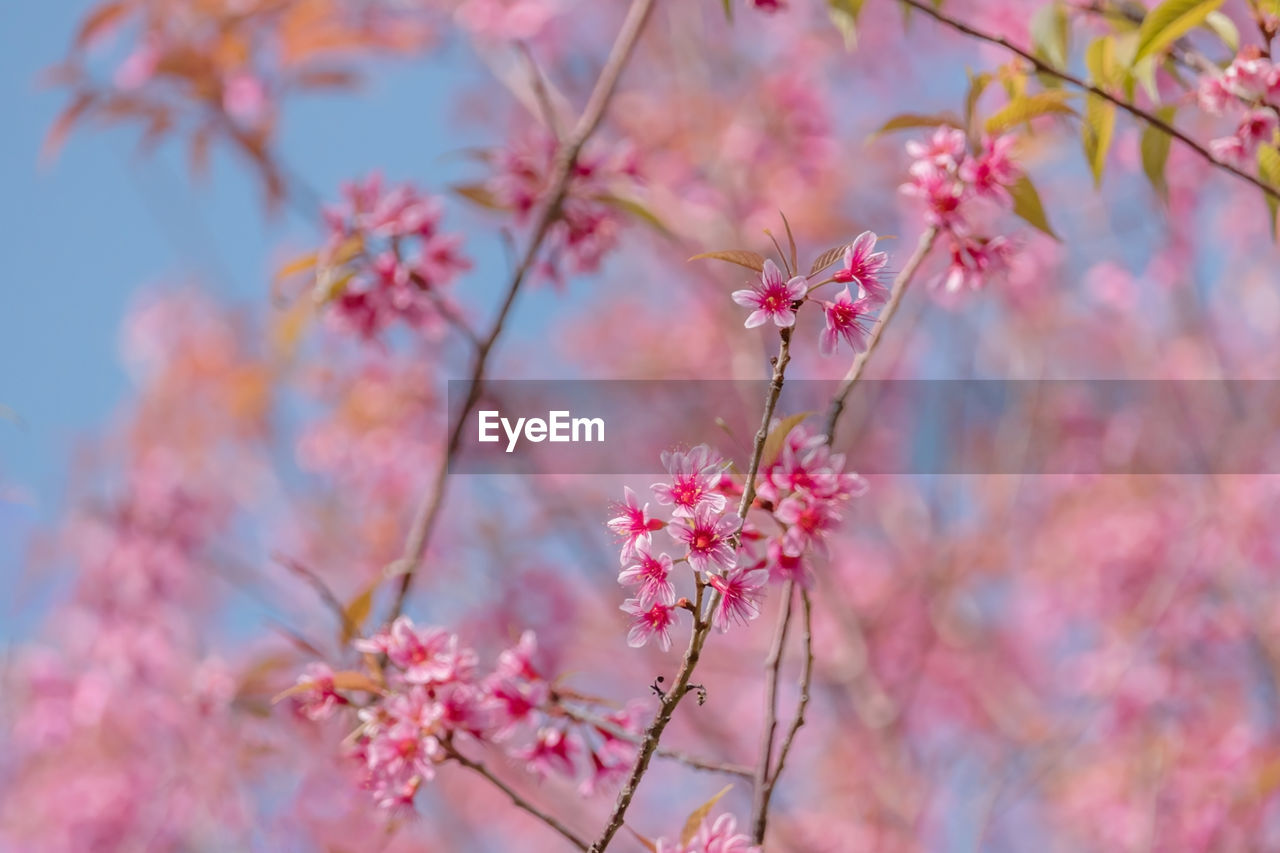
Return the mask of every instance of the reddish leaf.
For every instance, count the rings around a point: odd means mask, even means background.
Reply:
[[[55,158],[62,147],[74,126],[96,102],[96,97],[90,92],[81,92],[74,97],[72,101],[55,120],[44,140],[41,150],[41,159],[46,162],[50,161]]]
[[[798,274],[799,270],[798,261],[797,248],[793,232],[785,215],[779,210],[779,214],[784,224],[789,244],[789,254],[791,267],[793,274]]]
[[[844,244],[828,250],[819,255],[814,261],[808,274],[810,278],[824,271],[842,258],[848,244]]]
[[[116,2],[108,2],[95,7],[83,20],[74,40],[76,48],[84,48],[96,39],[106,34],[110,28],[119,23],[122,18],[130,11],[131,4],[122,0],[116,0]]]
[[[375,694],[382,694],[383,687],[367,675],[357,671],[342,671],[333,674],[334,687],[340,690],[357,691]],[[273,704],[291,696],[315,688],[315,682],[309,681],[304,681],[290,687],[273,697]]]
[[[709,259],[714,259],[728,262],[759,272],[763,271],[765,259],[761,254],[744,250],[728,250],[704,253],[693,256],[688,260]]]
[[[779,458],[786,438],[794,428],[813,412],[801,412],[782,419],[767,435],[762,450],[760,461],[760,470],[770,465]]]
[[[464,184],[451,187],[452,192],[469,201],[481,207],[494,210],[505,210],[506,208],[492,193],[489,189],[482,184]]]
[[[360,76],[351,69],[313,69],[300,72],[293,76],[294,83],[301,88],[313,89],[324,88],[332,89],[336,88],[345,89],[353,88],[360,83]]]
[[[715,795],[692,812],[687,819],[681,834],[681,843],[687,846],[698,830],[701,824],[709,814],[711,810],[720,799],[734,787],[730,785],[724,788]]]

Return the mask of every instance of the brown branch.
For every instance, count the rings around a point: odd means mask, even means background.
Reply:
[[[533,55],[531,50],[525,42],[516,42],[516,50],[526,66],[534,96],[543,120],[552,135],[557,141],[562,138],[562,134],[556,108],[552,100],[546,80]]]
[[[763,844],[771,798],[798,733],[805,723],[805,714],[809,702],[814,663],[812,640],[812,602],[808,591],[802,589],[803,622],[802,641],[804,661],[799,684],[800,694],[796,711],[780,747],[776,764],[770,768],[772,745],[776,730],[777,678],[791,605],[791,585],[787,584],[787,610],[781,621],[766,665],[768,672],[766,720],[762,741],[760,761],[757,768],[755,800],[753,806],[753,837],[756,844]],[[867,349],[857,355],[830,406],[825,431],[826,442],[830,445],[847,396],[862,374],[866,364],[899,306],[908,286],[933,246],[938,234],[937,227],[930,227],[922,235],[913,253],[894,280],[889,298],[881,312],[869,338]]]
[[[933,7],[928,0],[900,0],[907,6],[966,36],[998,46],[1026,60],[1038,71],[1105,100],[1127,113],[1177,140],[1211,165],[1232,174],[1256,187],[1271,198],[1280,201],[1280,190],[1239,168],[1216,159],[1204,145],[1157,116],[1084,80],[1058,68],[1002,37],[979,30]]]
[[[482,776],[505,794],[516,807],[535,817],[554,830],[580,850],[587,850],[586,842],[578,837],[559,820],[543,811],[522,797],[512,788],[496,776],[483,764],[468,758],[460,753],[450,744],[445,744],[445,749],[450,757],[462,765]]]
[[[694,606],[695,620],[689,643],[673,686],[663,698],[658,712],[646,731],[631,772],[619,795],[605,828],[590,848],[590,853],[603,853],[621,827],[630,804],[677,706],[689,690],[689,685],[712,625],[711,615],[721,598],[718,591],[710,597],[709,606],[704,608],[708,585],[699,578]],[[770,423],[783,387],[786,367],[789,363],[792,328],[783,328],[780,333],[779,353],[773,360],[773,374],[765,403],[761,427],[756,434],[738,515],[740,521],[744,521],[755,496],[755,483]]]
[[[885,330],[895,314],[910,283],[934,244],[939,232],[937,226],[931,226],[921,236],[913,253],[893,281],[889,298],[880,313],[869,337],[866,349],[856,356],[830,405],[824,431],[829,445],[833,442],[836,425],[844,409],[846,398],[861,376],[867,362],[877,347]]]
[[[387,621],[394,619],[402,610],[444,504],[450,464],[457,454],[466,422],[479,401],[490,354],[503,331],[510,312],[546,238],[559,217],[573,171],[583,147],[600,125],[625,67],[657,0],[634,0],[584,110],[570,135],[559,148],[548,189],[535,223],[530,241],[510,281],[503,301],[489,333],[476,347],[467,396],[451,430],[433,484],[423,499],[407,536],[402,556],[390,567],[402,577]]]
[[[812,603],[808,590],[801,589],[801,598],[803,609],[802,634],[802,644],[804,651],[804,662],[799,684],[800,694],[795,715],[790,725],[779,750],[776,765],[760,793],[761,803],[756,830],[757,834],[756,841],[762,844],[767,818],[769,804],[773,791],[784,768],[791,749],[798,732],[805,722],[805,714],[809,702],[814,664],[814,657],[812,641]]]
[[[779,675],[794,603],[794,581],[788,580],[784,587],[784,603],[779,612],[779,618],[769,654],[764,663],[766,674],[765,699],[765,722],[762,732],[758,761],[755,772],[755,792],[753,804],[753,836],[756,844],[762,843],[766,827],[768,804],[771,791],[770,777],[773,748],[777,729],[778,693]]]
[[[750,767],[706,759],[684,752],[659,746],[655,752],[656,756],[683,764],[693,769],[742,777],[748,780],[753,779],[753,771]],[[589,713],[561,705],[560,709],[566,716],[596,728],[615,738],[639,745],[644,741],[643,735],[637,734],[609,721]]]

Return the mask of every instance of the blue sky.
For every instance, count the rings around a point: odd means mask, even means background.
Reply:
[[[128,380],[117,357],[120,323],[141,290],[197,282],[224,300],[265,308],[271,268],[283,245],[302,245],[314,232],[288,212],[272,220],[262,213],[259,188],[231,153],[215,154],[212,176],[202,184],[190,181],[181,149],[162,149],[157,156],[139,156],[133,130],[89,128],[73,136],[56,162],[39,163],[40,143],[65,100],[64,93],[40,87],[39,73],[61,57],[79,18],[91,4],[80,0],[0,5],[0,113],[8,118],[0,142],[0,228],[7,302],[0,314],[0,404],[18,415],[19,424],[0,418],[0,485],[23,492],[31,500],[0,502],[0,536],[16,555],[33,527],[58,518],[70,455],[78,442],[109,423],[129,394]],[[453,128],[447,137],[437,131],[452,114],[451,93],[476,73],[474,60],[450,47],[427,62],[388,63],[374,70],[359,93],[289,102],[281,129],[281,150],[290,166],[327,197],[342,180],[378,169],[392,179],[411,179],[436,190],[446,184],[461,162],[441,155],[474,142]]]

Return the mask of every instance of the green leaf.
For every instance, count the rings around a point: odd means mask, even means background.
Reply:
[[[1100,187],[1114,132],[1116,109],[1114,104],[1099,96],[1091,93],[1087,95],[1082,126],[1082,138],[1085,154],[1094,178],[1095,187]]]
[[[688,260],[711,259],[721,260],[731,263],[759,272],[763,271],[765,259],[761,254],[744,250],[728,250],[722,251],[703,253],[693,256]]]
[[[833,24],[841,34],[847,51],[856,48],[857,34],[857,21],[866,0],[828,0],[828,13]]]
[[[1205,22],[1210,13],[1216,11],[1222,4],[1223,0],[1166,0],[1145,16],[1139,29],[1138,44],[1134,59],[1135,63],[1150,55],[1165,51],[1176,41],[1191,30]]]
[[[1060,239],[1049,224],[1043,204],[1037,190],[1029,177],[1024,173],[1008,190],[1013,200],[1013,212],[1031,225],[1047,235],[1060,242]]]
[[[1232,20],[1224,14],[1218,11],[1213,11],[1206,16],[1205,26],[1217,35],[1227,48],[1234,53],[1239,50],[1240,38],[1238,29]]]
[[[985,125],[986,132],[993,135],[1004,132],[1038,117],[1053,114],[1062,114],[1075,115],[1075,110],[1065,102],[1072,94],[1065,91],[1053,90],[1013,99],[986,120]]]
[[[605,194],[597,197],[598,201],[621,210],[639,219],[665,236],[674,237],[673,233],[659,217],[646,206],[634,198],[609,194]]]
[[[732,0],[723,0],[723,9],[727,23],[733,24],[733,17]]]
[[[1280,151],[1270,145],[1261,145],[1258,152],[1259,177],[1274,189],[1280,187]],[[1280,205],[1274,196],[1268,194],[1265,196],[1270,216],[1272,237],[1276,239],[1277,212]]]
[[[1106,87],[1112,85],[1121,77],[1123,72],[1116,59],[1116,44],[1114,39],[1108,35],[1097,39],[1088,46],[1085,56],[1085,62],[1094,83],[1099,86]]]
[[[970,137],[976,137],[975,112],[977,104],[981,96],[993,78],[991,74],[984,72],[975,75],[969,72],[969,87],[966,94],[964,112],[964,123],[962,127]]]
[[[734,787],[730,785],[724,788],[706,802],[693,811],[688,817],[681,834],[681,844],[687,846],[697,832],[702,822],[709,814],[714,805]]]
[[[767,435],[762,450],[759,464],[762,469],[774,463],[780,456],[786,437],[793,429],[814,412],[802,412],[782,419]]]
[[[1070,23],[1065,5],[1058,1],[1039,8],[1032,18],[1030,30],[1034,51],[1037,56],[1056,68],[1066,68],[1069,57]]]
[[[1167,201],[1168,192],[1165,171],[1173,137],[1153,125],[1147,125],[1142,134],[1140,146],[1143,169],[1152,187],[1162,200]],[[1156,116],[1166,123],[1172,123],[1176,110],[1172,105],[1156,110]]]
[[[944,126],[961,127],[960,119],[948,113],[942,113],[934,115],[904,113],[891,118],[871,135],[870,140],[883,134],[894,131],[909,129],[930,128]]]

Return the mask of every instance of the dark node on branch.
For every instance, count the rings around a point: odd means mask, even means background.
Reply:
[[[650,688],[656,696],[657,696],[661,699],[666,699],[666,694],[661,686],[665,680],[664,676],[658,675]]]
[[[707,699],[707,692],[705,687],[700,684],[688,684],[685,689],[686,694],[691,691],[697,691],[697,701],[699,706],[704,705]]]

